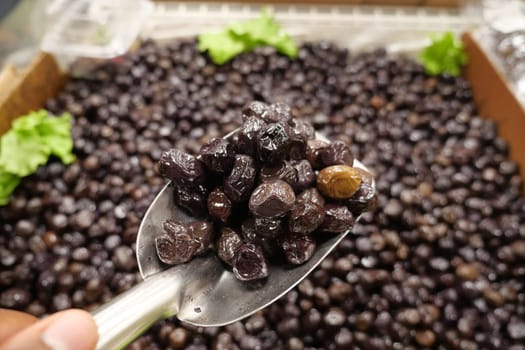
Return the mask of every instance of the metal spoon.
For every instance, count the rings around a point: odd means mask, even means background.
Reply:
[[[265,283],[256,287],[237,280],[212,251],[203,257],[195,258],[185,264],[169,267],[161,263],[156,254],[154,239],[162,233],[162,223],[170,218],[185,222],[193,220],[173,203],[172,184],[167,184],[160,192],[150,206],[143,219],[138,232],[136,244],[138,265],[143,281],[93,312],[99,332],[98,350],[110,350],[122,348],[138,336],[155,322],[161,319],[175,316],[181,321],[197,326],[207,327],[225,325],[240,320],[273,303],[304,279],[332,251],[348,232],[335,235],[319,245],[311,259],[302,265],[293,267],[270,265],[270,273]],[[355,160],[353,166],[367,170],[363,164]],[[327,141],[322,135],[316,133],[316,138]],[[224,137],[231,140],[235,131]]]

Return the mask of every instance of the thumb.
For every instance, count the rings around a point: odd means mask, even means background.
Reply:
[[[0,350],[21,350],[25,349],[40,350],[94,350],[98,339],[97,326],[89,313],[82,310],[68,310],[54,314],[35,323],[9,338],[6,343],[0,345]]]

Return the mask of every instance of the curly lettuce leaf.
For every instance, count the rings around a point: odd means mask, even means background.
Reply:
[[[76,159],[73,153],[73,141],[71,135],[71,115],[65,113],[58,117],[51,116],[46,110],[40,110],[18,118],[13,122],[10,130],[0,137],[0,205],[6,204],[10,195],[15,189],[23,177],[31,175],[42,165],[46,164],[50,156],[54,155],[67,164],[72,162]]]
[[[0,205],[5,205],[8,203],[9,197],[16,188],[20,182],[21,178],[17,176],[4,171],[0,170]]]
[[[427,74],[436,75],[443,73],[447,73],[451,75],[456,76],[461,73],[461,69],[468,61],[468,57],[464,49],[462,42],[454,36],[452,32],[447,32],[440,36],[433,36],[431,39],[431,44],[424,48],[419,57],[420,61],[423,65]]]
[[[223,64],[246,50],[245,43],[236,39],[227,32],[212,32],[199,35],[199,40],[198,47],[201,52],[208,51],[209,54],[213,62],[217,64]]]
[[[43,120],[38,127],[39,133],[44,143],[51,149],[51,153],[60,159],[65,164],[70,164],[76,159],[72,152],[73,148],[73,141],[71,135],[71,114],[65,113],[58,117],[50,117]]]
[[[45,143],[42,140],[36,129],[30,130],[19,130],[11,129],[0,139],[0,169],[17,176],[24,177],[34,173],[39,166],[47,162],[50,152],[50,147]]]
[[[251,20],[230,23],[225,29],[219,32],[206,33],[199,35],[198,42],[198,47],[201,52],[207,51],[215,64],[223,64],[239,54],[250,51],[259,46],[271,46],[276,47],[277,51],[292,58],[296,57],[298,53],[298,49],[295,43],[289,35],[282,31],[281,27],[269,13],[265,8],[259,17]]]

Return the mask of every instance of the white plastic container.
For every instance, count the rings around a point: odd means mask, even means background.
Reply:
[[[147,0],[72,0],[68,1],[60,0],[55,0],[52,11],[61,13],[56,18],[56,22],[49,27],[41,43],[42,50],[61,57],[112,58],[124,54],[131,46],[140,33],[143,24],[153,10],[153,4]]]

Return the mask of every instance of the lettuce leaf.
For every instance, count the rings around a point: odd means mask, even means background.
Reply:
[[[18,118],[13,122],[10,130],[0,137],[0,205],[6,204],[10,195],[15,189],[23,177],[31,175],[42,165],[46,164],[50,156],[54,155],[67,164],[72,162],[76,159],[72,152],[73,148],[73,141],[71,135],[71,115],[65,113],[58,117],[54,117],[44,110],[40,110]]]
[[[427,74],[436,75],[443,73],[447,73],[451,75],[456,76],[461,73],[461,69],[468,61],[468,57],[464,49],[462,42],[454,36],[452,32],[447,32],[440,36],[432,36],[430,45],[424,48],[419,57],[420,61],[423,65]]]
[[[0,205],[4,205],[8,203],[9,198],[10,194],[14,191],[20,182],[21,178],[17,176],[4,171],[0,170]]]
[[[208,51],[209,54],[213,62],[217,64],[223,64],[246,50],[245,43],[224,32],[213,32],[199,35],[199,40],[198,47],[201,52]]]
[[[271,46],[276,47],[277,51],[292,58],[296,57],[298,53],[298,49],[295,43],[290,36],[282,31],[281,27],[269,13],[265,8],[259,17],[251,20],[230,23],[224,30],[217,32],[204,33],[198,36],[198,47],[201,52],[209,51],[208,52],[213,62],[217,64],[222,64],[230,60],[234,57],[244,52],[248,52],[259,46]]]

